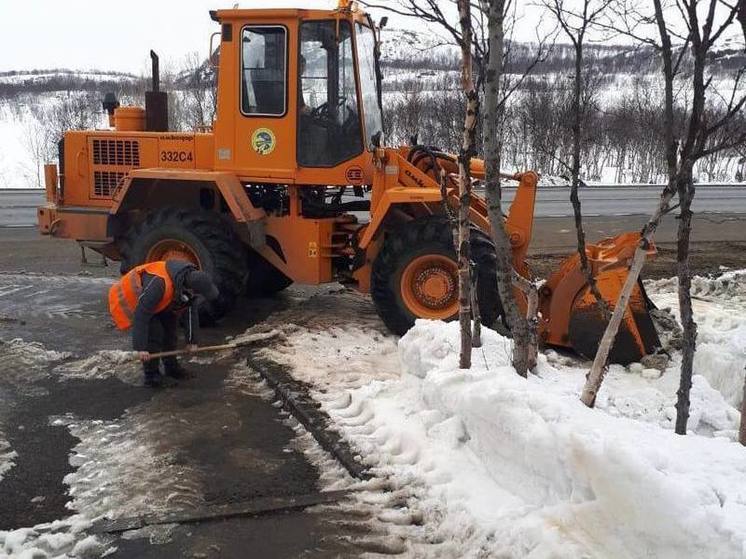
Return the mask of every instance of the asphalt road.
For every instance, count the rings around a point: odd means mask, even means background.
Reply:
[[[619,216],[643,214],[649,214],[655,206],[660,194],[660,187],[638,186],[611,187],[594,186],[581,189],[580,195],[584,216]],[[28,226],[36,224],[36,207],[44,203],[44,191],[29,189],[0,189],[0,226]],[[710,186],[700,185],[697,190],[693,206],[694,213],[734,213],[746,214],[746,186]],[[572,215],[568,189],[563,187],[541,188],[538,195],[535,216],[540,217],[559,217]],[[507,202],[512,202],[516,188],[504,188],[504,197]]]
[[[298,434],[242,353],[185,363],[195,375],[174,388],[156,391],[141,386],[139,364],[107,360],[99,351],[127,349],[129,337],[110,326],[105,300],[110,278],[58,274],[44,275],[8,272],[10,267],[0,267],[0,435],[15,453],[14,466],[0,477],[0,530],[29,527],[78,514],[91,519],[105,513],[113,519],[161,510],[197,513],[206,508],[261,499],[314,494],[320,490],[322,469],[312,462],[297,442]],[[371,548],[356,541],[376,530],[368,517],[352,523],[345,521],[345,512],[333,505],[323,510],[293,510],[278,514],[156,528],[102,540],[114,548],[113,558],[212,557],[355,557]],[[250,322],[287,307],[301,297],[297,293],[270,300],[242,301],[233,321],[227,319],[219,328],[202,330],[203,344],[225,343],[226,336],[242,332]],[[45,359],[46,350],[70,352],[62,361]]]

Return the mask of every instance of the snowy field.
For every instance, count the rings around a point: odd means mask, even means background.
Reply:
[[[458,325],[421,321],[401,340],[385,335],[356,294],[335,294],[337,317],[363,309],[362,319],[348,328],[318,310],[332,302],[322,297],[306,306],[304,317],[275,316],[272,327],[285,330],[286,343],[265,350],[266,356],[293,367],[296,376],[314,386],[314,394],[374,472],[411,492],[404,511],[423,518],[422,526],[405,529],[408,555],[451,557],[746,557],[746,450],[736,442],[746,342],[746,272],[729,272],[716,279],[696,278],[693,287],[699,335],[688,437],[673,434],[679,357],[676,353],[666,370],[612,366],[593,411],[584,407],[578,399],[588,364],[548,351],[541,355],[538,373],[525,381],[509,365],[510,341],[487,329],[484,347],[475,351],[471,371],[458,370]],[[650,295],[660,307],[676,307],[675,281],[650,282]]]

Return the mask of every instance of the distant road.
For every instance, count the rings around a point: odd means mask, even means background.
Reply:
[[[7,227],[30,226],[36,224],[36,208],[44,203],[45,199],[45,189],[0,189],[0,227]]]
[[[579,190],[584,216],[618,216],[648,214],[652,211],[660,195],[661,186],[591,186]],[[0,227],[33,226],[36,222],[36,207],[44,203],[44,189],[0,189]],[[723,186],[719,185],[698,185],[693,207],[693,212],[710,213],[746,214],[746,185]],[[549,187],[539,189],[536,207],[536,217],[560,217],[572,215],[572,208],[569,201],[569,190],[565,187]],[[504,198],[506,202],[512,202],[516,188],[504,188]]]
[[[616,216],[649,214],[653,211],[662,191],[662,186],[590,186],[579,190],[583,216]],[[696,213],[715,213],[746,214],[746,185],[722,186],[698,185],[692,209]],[[569,189],[565,187],[540,188],[537,198],[536,217],[560,217],[573,215],[572,207],[569,200]],[[506,201],[512,202],[516,188],[505,188],[504,197]]]

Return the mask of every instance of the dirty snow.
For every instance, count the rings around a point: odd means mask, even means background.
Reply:
[[[0,481],[2,480],[6,472],[12,468],[14,464],[14,459],[16,458],[17,454],[11,447],[9,442],[4,437],[2,432],[0,430]]]
[[[695,311],[700,333],[688,437],[673,434],[680,356],[676,352],[664,372],[638,364],[612,367],[592,411],[578,401],[588,364],[550,350],[541,355],[538,374],[522,380],[509,365],[510,341],[490,330],[484,332],[485,347],[475,351],[471,371],[458,370],[458,325],[421,320],[401,341],[386,335],[371,317],[372,305],[348,292],[323,294],[292,316],[271,317],[272,328],[283,328],[284,340],[263,350],[263,355],[293,367],[295,377],[311,384],[316,398],[373,471],[399,488],[400,510],[420,522],[404,522],[391,544],[403,543],[408,555],[530,557],[746,557],[746,451],[734,441],[740,417],[738,409],[743,380],[746,305],[745,272],[730,272],[716,279],[694,278]],[[675,280],[648,283],[649,294],[658,305],[676,310]],[[346,327],[340,326],[349,316],[362,317]]]

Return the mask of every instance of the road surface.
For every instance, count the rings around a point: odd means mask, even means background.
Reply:
[[[584,216],[617,216],[650,214],[660,196],[660,187],[640,186],[608,187],[595,186],[582,189],[580,193]],[[36,224],[36,207],[44,203],[44,191],[37,189],[0,189],[0,226],[30,226]],[[746,214],[746,186],[710,186],[700,185],[697,190],[693,206],[694,213],[723,213]],[[572,215],[568,189],[563,187],[540,188],[538,195],[535,216],[540,217],[559,217]],[[504,188],[504,197],[507,202],[511,202],[515,194],[515,188]]]

